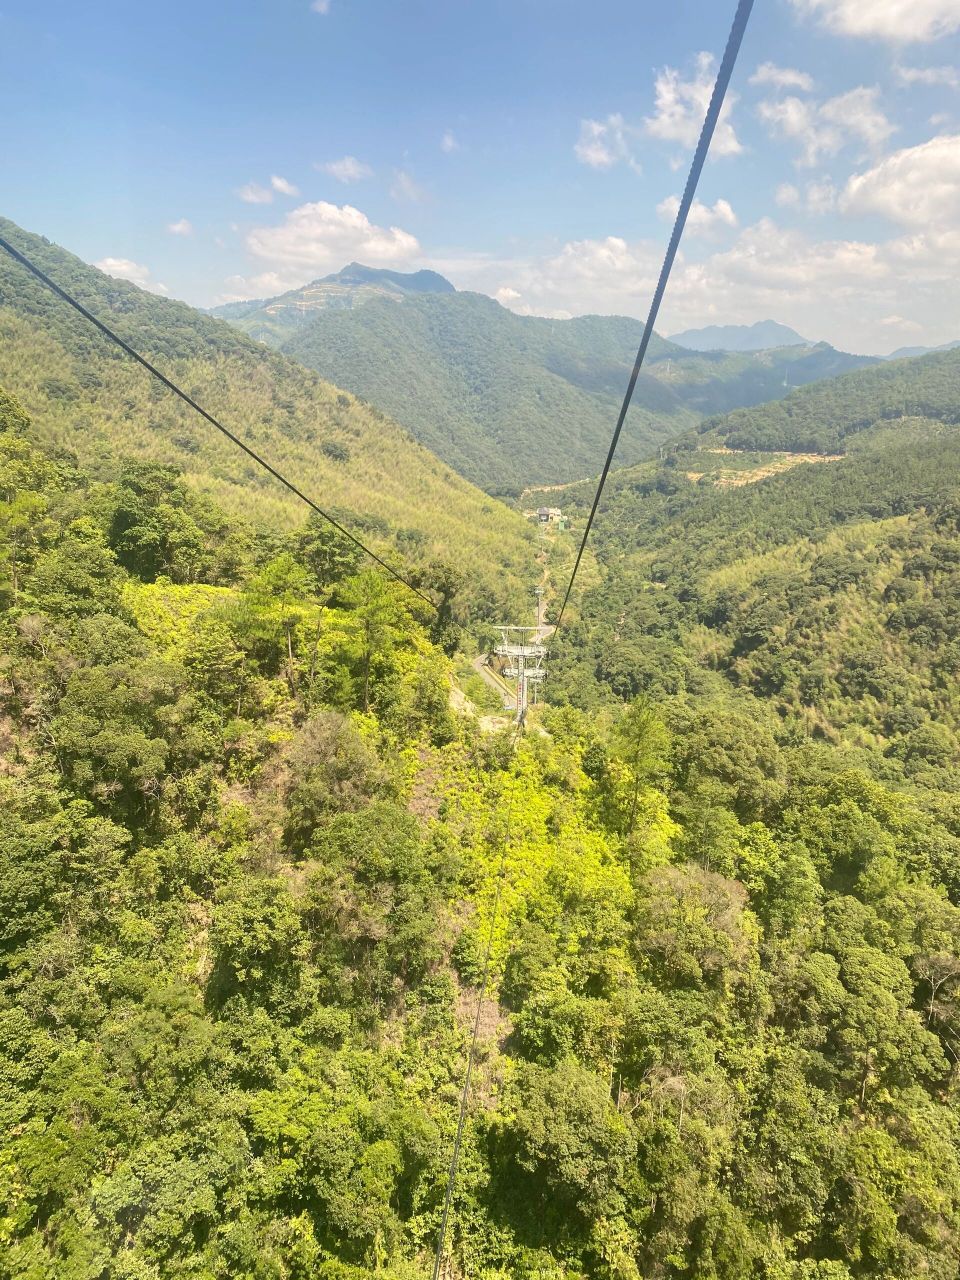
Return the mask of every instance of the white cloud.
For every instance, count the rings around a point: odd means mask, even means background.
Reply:
[[[949,233],[960,221],[960,135],[942,135],[917,146],[897,151],[866,172],[852,176],[847,183],[840,205],[845,212],[859,214],[880,214],[904,226],[932,233]]]
[[[829,29],[838,34],[879,38],[899,42],[931,41],[960,29],[960,7],[955,0],[791,0],[795,7],[803,12],[820,18]]]
[[[331,0],[312,0],[310,7],[311,11],[323,15],[328,15],[331,7]]]
[[[573,318],[574,313],[564,308],[549,308],[521,303],[517,305],[511,305],[510,308],[515,314],[556,320],[567,320]]]
[[[916,84],[927,86],[945,86],[951,88],[960,88],[960,72],[953,66],[941,66],[921,68],[898,65],[895,69],[896,76],[902,85],[909,86]]]
[[[147,291],[159,294],[165,294],[169,292],[167,285],[151,280],[151,272],[149,268],[130,259],[110,257],[105,257],[94,264],[98,269],[112,277],[128,281]]]
[[[922,331],[922,326],[916,321],[905,318],[899,315],[888,315],[881,320],[880,324],[886,327],[895,328],[901,331],[915,333]]]
[[[364,213],[349,205],[340,206],[321,201],[302,205],[290,212],[279,226],[254,228],[247,236],[247,247],[254,256],[271,264],[274,269],[312,271],[338,269],[351,260],[377,265],[404,265],[421,253],[417,237],[397,227],[384,228],[371,223]]]
[[[780,228],[770,219],[765,218],[745,230],[735,246],[711,259],[713,269],[730,283],[747,287],[772,301],[778,297],[816,299],[819,306],[823,307],[822,281],[831,281],[831,303],[840,295],[853,291],[859,294],[865,285],[884,276],[887,270],[876,245],[863,242],[839,240],[812,242],[800,232]]]
[[[768,100],[760,103],[756,113],[773,135],[797,142],[802,147],[799,163],[810,165],[815,164],[823,153],[831,154],[839,150],[842,144],[842,136],[833,128],[815,128],[817,107],[813,104],[791,95],[781,100]]]
[[[828,213],[835,209],[837,202],[837,193],[831,179],[824,179],[820,181],[809,183],[806,190],[806,207],[809,212],[816,215]]]
[[[760,102],[757,113],[772,135],[796,143],[799,149],[797,163],[808,168],[828,157],[835,155],[845,146],[858,141],[874,150],[887,140],[895,129],[877,104],[879,89],[861,86],[820,103],[792,96]]]
[[[695,146],[700,134],[714,85],[714,57],[708,53],[700,53],[695,60],[695,69],[688,79],[679,70],[668,66],[657,73],[654,86],[655,113],[643,119],[642,126],[630,125],[620,113],[614,113],[601,120],[589,118],[580,119],[580,136],[574,146],[575,154],[580,163],[604,171],[624,162],[639,174],[642,170],[635,154],[635,142],[644,135],[690,148]],[[711,154],[719,156],[740,154],[743,148],[729,120],[736,99],[735,95],[728,93],[711,143]],[[679,168],[683,161],[674,156],[671,167]]]
[[[631,140],[636,136],[637,130],[626,124],[622,115],[615,113],[608,116],[605,121],[582,119],[580,123],[580,136],[574,147],[575,155],[580,162],[595,169],[608,169],[624,161],[636,172],[640,172],[640,167],[632,152]]]
[[[775,193],[775,201],[778,206],[786,208],[796,208],[815,215],[826,213],[836,208],[837,202],[837,193],[831,180],[826,178],[821,180],[807,183],[804,194],[796,185],[786,183],[779,185]]]
[[[404,170],[396,170],[389,191],[390,196],[397,201],[411,203],[418,203],[426,198],[426,191],[420,187],[409,172]]]
[[[684,79],[679,70],[667,66],[657,74],[655,82],[655,114],[644,121],[647,133],[653,137],[693,148],[698,140],[714,85],[714,59],[711,54],[703,52],[697,55],[695,72],[690,79]],[[736,98],[728,92],[716,129],[711,147],[712,154],[720,156],[740,154],[743,148],[729,120]]]
[[[473,276],[474,287],[482,288],[491,277],[508,275],[509,285],[493,292],[501,303],[520,314],[534,314],[558,318],[575,313],[612,313],[637,315],[647,310],[662,258],[662,245],[630,244],[620,237],[610,236],[603,239],[568,242],[555,256],[525,262],[481,264]]]
[[[304,284],[303,273],[294,269],[282,271],[268,271],[249,276],[233,275],[224,280],[228,290],[217,298],[219,303],[246,300],[254,298],[271,298]]]
[[[190,221],[185,218],[182,218],[167,225],[168,232],[176,236],[187,237],[193,234],[194,229]]]
[[[448,129],[443,133],[440,144],[441,149],[445,154],[450,154],[460,149],[460,144],[452,131]]]
[[[737,217],[729,202],[719,198],[712,207],[694,199],[686,224],[687,230],[690,234],[708,233],[723,227],[732,228],[738,225]],[[671,222],[675,221],[680,205],[680,198],[674,195],[663,200],[657,207],[657,213],[664,219]]]
[[[250,182],[236,192],[239,198],[246,203],[255,204],[268,204],[272,202],[274,197],[272,190],[254,182]]]
[[[775,313],[810,337],[826,339],[847,350],[878,351],[886,349],[880,316],[922,314],[925,338],[932,346],[960,335],[960,320],[948,285],[960,267],[960,235],[914,235],[877,243],[855,240],[814,240],[798,232],[788,232],[766,220],[747,230],[730,252],[717,255],[684,275],[673,298],[684,321],[717,295],[740,314],[735,318],[756,319]]]
[[[350,154],[339,159],[316,166],[319,170],[328,174],[343,184],[350,184],[373,176],[373,169]]]
[[[820,117],[852,137],[862,141],[871,147],[877,147],[885,143],[895,130],[895,126],[889,121],[877,103],[879,91],[876,87],[870,88],[861,86],[823,102],[820,111]]]
[[[814,89],[814,81],[810,75],[797,69],[780,67],[769,61],[758,66],[748,82],[752,85],[765,86],[783,89],[790,88],[808,92]]]
[[[273,202],[275,193],[293,197],[300,195],[299,189],[292,183],[282,176],[272,175],[268,187],[252,181],[237,191],[239,198],[248,204],[269,204]]]
[[[921,341],[930,346],[960,337],[960,320],[951,283],[960,271],[960,229],[899,235],[887,241],[817,238],[799,229],[784,228],[769,218],[739,230],[733,243],[721,251],[696,254],[696,243],[689,240],[677,260],[659,326],[660,332],[712,323],[748,323],[773,316],[815,339],[824,339],[845,350],[872,352],[889,350],[890,327],[880,323],[885,316],[918,317],[923,321]],[[662,245],[610,237],[572,242],[546,257],[510,261],[476,258],[435,264],[459,286],[488,292],[518,314],[622,314],[645,318],[662,259]]]

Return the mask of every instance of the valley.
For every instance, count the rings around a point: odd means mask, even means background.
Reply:
[[[0,85],[6,182],[0,215],[0,1280],[959,1280],[960,1245],[960,7],[958,0],[690,0],[682,5],[235,0],[231,5],[0,4]]]
[[[217,313],[245,332],[354,392],[404,425],[421,442],[480,488],[513,499],[526,487],[568,482],[589,473],[601,457],[640,341],[643,324],[624,317],[585,316],[565,321],[518,315],[482,295],[457,291],[441,277],[378,272],[354,263],[343,272],[267,302],[223,307]],[[774,349],[736,352],[690,350],[654,337],[621,445],[622,464],[654,456],[658,447],[709,415],[783,396],[791,388],[877,362],[818,344],[799,343]]]

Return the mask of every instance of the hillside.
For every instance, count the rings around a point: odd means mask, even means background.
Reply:
[[[812,345],[791,328],[771,320],[765,320],[749,325],[713,325],[702,328],[686,330],[671,336],[669,340],[678,345],[700,351],[757,351],[792,345]]]
[[[701,438],[680,443],[664,462],[616,472],[596,529],[597,584],[582,599],[582,618],[561,642],[557,660],[558,689],[585,706],[607,697],[686,690],[707,701],[736,692],[775,709],[787,732],[813,736],[861,752],[880,778],[953,794],[960,786],[960,706],[955,679],[960,666],[960,620],[956,608],[960,554],[960,358],[960,353],[873,369],[796,393],[786,401],[716,421]],[[587,485],[564,492],[565,507],[576,517],[592,496]]]
[[[881,421],[894,421],[906,417],[921,417],[948,423],[960,422],[960,347],[916,359],[893,361],[850,372],[818,385],[797,389],[781,400],[753,408],[736,411],[721,419],[706,419],[697,429],[702,436],[713,436],[734,449],[786,450],[833,454],[847,447],[847,441]]]
[[[468,484],[382,414],[281,355],[269,351],[223,323],[182,304],[157,297],[100,273],[65,251],[2,220],[2,233],[89,307],[334,514],[380,544],[391,544],[405,561],[422,568],[439,559],[458,565],[476,607],[500,616],[505,592],[525,589],[530,563],[530,532],[521,518]],[[191,485],[260,526],[288,531],[306,518],[301,505],[31,277],[4,255],[0,255],[0,380],[23,401],[41,438],[73,453],[103,478],[115,473],[120,458],[140,458],[176,467]]]
[[[401,306],[379,299],[349,313],[321,313],[284,343],[283,351],[390,412],[462,474],[492,491],[517,491],[528,481],[548,482],[579,478],[594,468],[604,434],[609,435],[611,406],[619,383],[621,397],[634,323],[625,320],[619,329],[585,321],[558,322],[517,316],[483,295],[460,293],[407,298]],[[649,447],[679,433],[697,419],[671,390],[647,375],[641,382],[625,440],[625,457],[633,460],[648,453]]]
[[[555,712],[516,748],[449,709],[451,665],[390,584],[331,556],[315,530],[282,539],[251,529],[156,465],[126,465],[106,484],[48,448],[19,405],[0,392],[0,1167],[3,1171],[0,1270],[5,1279],[426,1280],[431,1275],[455,1133],[463,1140],[448,1229],[448,1275],[591,1280],[893,1279],[954,1276],[960,1266],[960,1125],[957,1118],[955,1028],[960,1009],[960,841],[952,795],[935,805],[870,779],[849,756],[783,731],[775,716],[663,694],[656,707]],[[472,1091],[458,1130],[459,1097],[473,1021],[480,1028]],[[488,939],[492,943],[489,993],[475,1014]],[[906,574],[921,592],[940,566]]]
[[[628,318],[591,316],[559,321],[516,315],[482,294],[460,293],[407,293],[391,297],[374,297],[348,310],[325,308],[312,314],[283,338],[272,320],[260,327],[264,312],[253,312],[235,323],[388,413],[464,476],[492,492],[516,494],[527,485],[571,482],[593,472],[603,455],[642,334],[642,323]],[[870,361],[822,345],[748,354],[698,353],[671,345],[658,337],[652,343],[622,440],[621,462],[636,462],[696,422],[701,416],[785,394],[788,387],[820,379]],[[297,293],[291,294],[287,315],[295,313]]]

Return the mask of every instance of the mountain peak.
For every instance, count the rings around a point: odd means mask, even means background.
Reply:
[[[789,327],[772,320],[762,320],[750,325],[715,325],[689,330],[673,335],[669,340],[680,346],[699,351],[719,350],[738,352],[756,351],[788,346],[811,345],[808,340]]]
[[[351,262],[340,271],[324,278],[318,283],[346,285],[392,285],[407,292],[418,293],[451,293],[456,292],[455,288],[445,277],[431,270],[423,269],[415,272],[407,273],[381,268],[373,268],[357,262]]]

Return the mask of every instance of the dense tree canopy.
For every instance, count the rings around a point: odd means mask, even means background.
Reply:
[[[955,1276],[960,1265],[960,1127],[956,1107],[960,986],[960,819],[953,800],[955,722],[948,709],[956,508],[936,495],[897,513],[876,486],[876,537],[865,533],[854,484],[820,467],[810,522],[851,502],[852,535],[810,537],[802,578],[763,556],[795,556],[789,483],[767,480],[782,518],[739,577],[723,552],[745,534],[725,527],[724,496],[669,486],[619,491],[624,514],[682,503],[689,538],[655,545],[649,583],[628,575],[608,606],[633,654],[579,687],[568,663],[567,697],[517,749],[450,709],[451,662],[404,595],[314,524],[272,537],[227,515],[168,469],[133,461],[103,480],[34,442],[25,414],[3,397],[0,463],[2,591],[0,721],[0,1276],[18,1280],[425,1278],[436,1241],[482,954],[493,923],[492,969],[448,1239],[456,1274],[483,1277],[841,1280]],[[864,642],[831,649],[826,621],[838,593],[883,610]],[[834,745],[828,726],[876,735],[872,748]],[[819,741],[801,730],[792,690],[826,727]],[[799,659],[786,643],[800,617],[815,637]],[[947,455],[934,440],[930,462],[947,484]],[[433,579],[453,596],[457,574],[436,565]],[[500,915],[491,921],[501,855],[504,875]],[[648,562],[641,529],[627,566]],[[921,492],[907,467],[902,492]],[[779,701],[758,691],[779,679]]]

